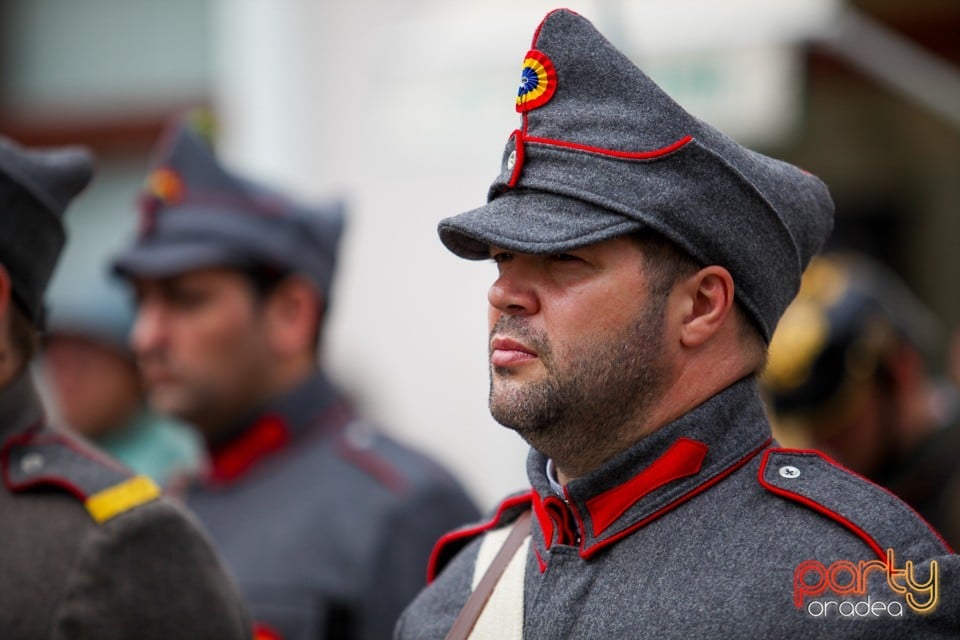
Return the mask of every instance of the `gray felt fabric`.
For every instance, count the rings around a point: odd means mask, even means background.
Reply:
[[[886,492],[815,455],[772,448],[756,381],[747,377],[591,473],[568,484],[565,504],[554,495],[545,473],[546,458],[531,450],[527,468],[536,501],[555,504],[547,515],[535,512],[524,586],[524,636],[525,640],[640,638],[663,640],[804,638],[956,638],[960,623],[960,561],[911,510]],[[778,490],[783,488],[841,516],[883,547],[895,549],[897,569],[913,561],[917,578],[925,579],[932,561],[939,563],[939,606],[924,616],[907,609],[902,596],[892,592],[879,571],[870,575],[867,594],[839,596],[831,592],[805,597],[800,608],[794,604],[796,568],[811,559],[829,566],[836,561],[871,562],[879,558],[859,534],[807,503],[775,493],[760,482],[763,477]],[[443,638],[468,597],[479,537],[463,547],[401,617],[394,638],[426,640]],[[596,497],[623,486],[652,466],[681,436],[708,446],[700,472],[677,479],[636,498],[609,526],[598,533],[591,515]],[[874,616],[810,615],[811,601],[862,602],[869,596],[872,602],[899,602],[906,610],[902,617]],[[562,512],[577,524],[581,541],[562,541],[558,532]],[[503,526],[519,513],[512,508],[497,526]],[[799,475],[785,472],[788,467],[799,469]]]
[[[10,275],[15,299],[32,322],[41,327],[43,323],[43,295],[65,240],[65,233],[61,219],[71,200],[84,189],[91,179],[93,170],[92,158],[86,150],[78,147],[47,149],[29,149],[4,136],[0,136],[0,263]]]
[[[14,640],[146,640],[174,638],[248,639],[252,636],[244,604],[210,543],[190,516],[165,498],[152,499],[97,524],[85,507],[82,494],[125,480],[130,474],[90,457],[68,454],[84,447],[67,434],[45,427],[38,397],[27,373],[0,390],[0,437],[4,453],[0,458],[4,482],[0,489],[0,508],[4,521],[4,536],[0,551],[0,627],[3,639]]]
[[[524,114],[521,129],[511,135],[503,155],[500,173],[489,190],[487,206],[440,221],[439,237],[452,252],[469,259],[487,258],[489,245],[530,253],[554,253],[589,244],[646,226],[665,235],[703,264],[719,264],[729,269],[735,280],[737,297],[768,340],[781,314],[798,289],[802,271],[832,230],[833,204],[826,187],[815,177],[791,165],[751,151],[686,112],[602,36],[585,18],[563,9],[550,14],[540,27],[533,48],[549,56],[556,70],[557,91],[547,103]],[[613,154],[647,153],[649,157],[625,158]],[[595,149],[570,148],[570,143]]]
[[[320,207],[305,207],[284,196],[232,174],[220,164],[206,140],[185,121],[172,127],[158,144],[157,159],[151,176],[162,174],[176,186],[167,192],[147,191],[143,196],[141,233],[135,244],[114,260],[114,272],[124,277],[167,277],[206,267],[260,265],[302,274],[311,280],[325,299],[329,298],[344,218],[343,207],[339,202]]]

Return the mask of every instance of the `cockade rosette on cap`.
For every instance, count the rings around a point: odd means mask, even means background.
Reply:
[[[525,253],[547,254],[569,250],[649,227],[669,238],[702,264],[718,264],[730,270],[735,282],[736,296],[768,341],[783,311],[798,290],[803,269],[825,241],[833,225],[833,204],[825,185],[815,177],[791,165],[751,151],[685,111],[601,35],[588,20],[566,9],[549,13],[534,34],[532,49],[524,58],[516,104],[523,126],[511,134],[502,157],[501,171],[488,192],[488,205],[441,221],[438,228],[442,242],[453,252],[468,259],[486,259],[490,244]]]
[[[141,216],[140,235],[135,245],[114,260],[114,271],[124,277],[160,277],[171,276],[206,267],[262,265],[298,273],[310,279],[325,298],[329,296],[343,223],[343,207],[339,202],[322,208],[308,208],[264,187],[234,175],[221,166],[196,122],[185,118],[167,130],[158,145],[154,166],[147,178],[140,202]]]

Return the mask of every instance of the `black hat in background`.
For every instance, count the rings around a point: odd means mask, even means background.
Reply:
[[[86,187],[93,174],[92,157],[87,150],[77,147],[49,149],[27,149],[6,137],[0,135],[0,263],[10,275],[14,299],[35,326],[42,329],[44,322],[43,295],[66,239],[61,218],[72,199]]]
[[[784,314],[770,345],[768,363],[762,378],[763,385],[778,415],[817,412],[832,413],[844,406],[847,398],[858,385],[871,381],[884,366],[884,360],[904,343],[912,345],[923,356],[931,355],[940,338],[941,328],[935,316],[909,289],[895,273],[865,255],[846,251],[825,254],[814,258],[804,276],[799,294]]]
[[[307,207],[263,186],[234,175],[219,163],[207,139],[189,117],[176,122],[162,137],[157,149],[156,159],[141,200],[141,231],[136,243],[113,261],[113,272],[125,278],[163,278],[206,267],[259,265],[303,275],[316,286],[327,308],[344,216],[342,203],[335,203],[322,207]]]

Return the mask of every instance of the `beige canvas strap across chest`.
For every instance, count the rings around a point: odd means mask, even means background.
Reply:
[[[445,640],[521,640],[523,634],[524,580],[526,560],[530,542],[531,512],[526,510],[511,527],[505,527],[486,534],[479,549],[471,585],[472,592]]]

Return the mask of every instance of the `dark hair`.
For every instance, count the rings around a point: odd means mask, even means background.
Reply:
[[[660,233],[648,228],[644,228],[630,235],[643,249],[644,268],[648,270],[651,276],[651,287],[655,293],[664,296],[668,294],[675,284],[684,278],[692,275],[704,266],[700,262],[672,241]],[[752,315],[746,312],[738,299],[734,301],[734,313],[739,319],[738,323],[741,328],[741,334],[747,342],[753,345],[761,361],[760,369],[766,363],[766,343],[759,325]]]
[[[266,301],[288,277],[292,276],[294,272],[288,268],[266,263],[251,263],[238,267],[239,272],[246,278],[259,303]],[[323,319],[325,315],[326,307],[325,301],[322,301],[317,325],[314,330],[313,343],[313,351],[318,351],[320,343],[321,335],[324,324]]]
[[[677,282],[697,272],[702,266],[698,261],[677,245],[663,235],[649,228],[645,228],[630,235],[643,249],[642,253],[645,269],[651,274],[651,285],[656,293],[667,294]]]
[[[241,274],[247,279],[258,298],[263,299],[267,298],[291,273],[289,269],[266,263],[250,263],[237,268]]]
[[[10,304],[10,330],[12,346],[15,352],[21,359],[21,366],[24,367],[31,361],[38,350],[40,342],[40,333],[17,304]]]

